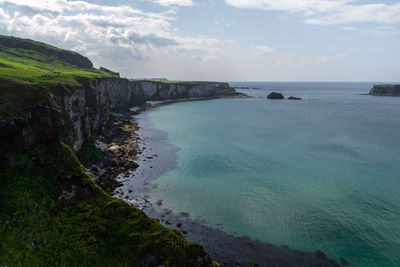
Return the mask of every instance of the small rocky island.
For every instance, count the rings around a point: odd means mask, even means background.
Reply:
[[[281,93],[273,92],[271,93],[266,97],[269,99],[275,99],[273,100],[278,99],[284,99],[284,97]]]
[[[267,97],[269,99],[276,100],[276,99],[280,100],[281,99],[285,99],[285,96],[284,98],[283,94],[275,92],[270,93]],[[302,100],[302,98],[291,96],[288,98],[286,99],[290,100]]]
[[[374,85],[372,89],[370,90],[369,94],[373,96],[400,96],[400,84],[384,84],[380,85]]]

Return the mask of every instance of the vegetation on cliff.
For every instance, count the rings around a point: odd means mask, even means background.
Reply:
[[[73,152],[61,142],[63,114],[56,102],[54,93],[60,91],[67,92],[77,87],[82,87],[82,79],[118,77],[109,71],[93,69],[90,60],[75,53],[33,41],[10,37],[0,36],[0,219],[0,266],[54,266],[63,265],[130,266],[156,266],[160,264],[168,266],[210,266],[211,261],[201,245],[187,242],[179,232],[166,228],[137,209],[118,199],[114,199],[97,186],[87,174]],[[78,154],[83,161],[97,160],[101,155],[94,148],[92,137]]]
[[[64,50],[42,43],[30,40],[0,35],[0,75],[13,79],[34,83],[59,83],[77,85],[76,77],[98,78],[99,77],[118,77],[117,73],[111,72],[104,68],[94,69],[90,60],[74,52]]]
[[[0,263],[9,266],[55,266],[60,265],[135,266],[140,263],[154,265],[159,264],[185,266],[207,265],[208,261],[204,249],[199,245],[186,242],[178,231],[165,228],[156,221],[148,217],[141,211],[130,206],[121,200],[112,198],[94,184],[69,148],[63,144],[56,143],[49,145],[40,145],[22,153],[13,153],[8,155],[5,168],[0,171],[0,216],[2,220],[0,227]],[[203,256],[204,262],[197,260]]]

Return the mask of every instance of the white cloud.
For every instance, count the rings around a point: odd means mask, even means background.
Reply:
[[[258,46],[251,46],[251,47],[256,54],[263,56],[268,54],[275,53],[275,50],[272,48],[268,46],[264,45],[260,45]]]
[[[372,28],[362,31],[365,33],[378,37],[390,35],[398,35],[400,34],[400,30],[396,29],[395,27],[389,26],[379,26]]]
[[[353,0],[267,0],[224,0],[228,4],[240,8],[246,8],[261,9],[271,11],[284,11],[286,12],[300,14],[307,18],[303,21],[310,24],[320,24],[324,25],[341,24],[362,23],[366,22],[383,23],[400,23],[400,3],[396,3],[391,5],[381,3],[373,4],[355,4]]]
[[[88,56],[97,66],[104,65],[117,71],[130,69],[126,74],[133,75],[143,61],[146,60],[175,58],[185,60],[205,61],[214,59],[218,56],[219,46],[226,43],[213,38],[209,38],[205,36],[188,36],[178,35],[170,23],[175,19],[170,12],[157,13],[144,11],[127,6],[104,6],[81,1],[55,0],[51,1],[43,0],[0,0],[0,29],[1,33],[43,41],[60,47],[73,50]],[[160,1],[164,3],[187,4],[192,1]],[[124,66],[119,62],[124,62]]]
[[[341,29],[348,31],[355,31],[359,29],[355,27],[346,26],[341,28]]]
[[[318,64],[326,63],[329,62],[344,58],[347,55],[344,53],[340,53],[333,56],[324,56],[318,57],[311,59],[314,61]]]
[[[150,0],[160,5],[165,6],[169,6],[173,5],[180,6],[193,6],[195,3],[191,0]]]

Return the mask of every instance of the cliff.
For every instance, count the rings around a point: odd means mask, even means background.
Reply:
[[[120,112],[135,106],[142,105],[147,101],[192,98],[214,98],[222,96],[231,96],[237,93],[225,83],[201,82],[179,83],[170,83],[146,81],[131,81],[119,78],[100,78],[90,79],[78,77],[79,85],[57,84],[51,84],[45,85],[22,82],[0,77],[0,97],[8,102],[1,103],[0,114],[0,130],[3,142],[3,148],[7,143],[9,148],[23,150],[39,143],[47,143],[58,138],[58,134],[61,134],[61,140],[71,147],[74,151],[78,151],[84,142],[94,135],[104,134],[110,126],[110,115],[114,112]]]
[[[369,94],[375,96],[400,96],[400,85],[392,84],[389,84],[385,85],[376,85],[370,90]]]
[[[237,94],[227,84],[202,82],[170,82],[134,81],[118,78],[117,74],[104,69],[98,71],[82,56],[29,40],[0,36],[0,219],[0,265],[33,265],[37,266],[74,265],[127,266],[212,266],[212,261],[202,246],[185,241],[181,233],[164,227],[137,209],[120,200],[112,198],[96,185],[86,173],[72,150],[78,151],[84,142],[90,140],[95,135],[106,133],[111,127],[112,112],[120,112],[149,100],[158,100],[200,97],[210,98]]]

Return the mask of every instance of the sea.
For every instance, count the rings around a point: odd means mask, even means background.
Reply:
[[[338,262],[343,257],[353,266],[400,266],[400,97],[383,97],[367,95],[374,83],[286,83],[242,82],[229,85],[246,89],[236,89],[252,97],[188,102],[166,105],[138,115],[139,124],[157,134],[146,138],[156,139],[148,148],[167,159],[164,163],[150,162],[153,177],[146,198],[157,207],[170,210],[176,214],[187,214],[206,225],[235,236],[246,236],[254,240],[288,246],[294,249],[310,252],[321,250],[329,257]],[[274,91],[282,93],[285,97],[294,96],[303,100],[268,100],[267,95]],[[167,144],[174,149],[157,150],[161,143]]]

